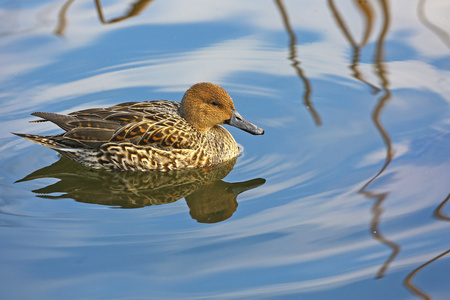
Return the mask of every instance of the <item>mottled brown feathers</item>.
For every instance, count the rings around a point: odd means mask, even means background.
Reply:
[[[233,102],[224,89],[211,83],[201,83],[193,86],[185,94],[181,103],[165,100],[138,102],[127,102],[105,108],[87,109],[64,115],[54,113],[38,112],[32,114],[43,119],[37,121],[50,121],[66,131],[60,135],[46,136],[16,134],[34,142],[51,148],[84,165],[94,168],[119,169],[137,171],[148,171],[153,170],[166,171],[192,167],[206,167],[224,162],[236,157],[239,151],[236,142],[229,132],[218,124],[227,123],[255,134],[263,134],[263,130],[241,118],[235,110]],[[237,121],[232,118],[239,116]]]

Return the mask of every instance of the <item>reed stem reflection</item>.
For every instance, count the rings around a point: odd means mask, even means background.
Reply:
[[[365,84],[371,88],[371,92],[374,94],[378,93],[380,89],[366,80],[360,71],[359,68],[360,53],[362,48],[366,45],[372,31],[374,19],[373,17],[374,13],[372,8],[370,4],[366,1],[360,1],[356,0],[355,2],[360,10],[363,14],[365,21],[366,19],[364,33],[362,41],[359,45],[352,36],[339,12],[335,5],[333,0],[328,0],[328,4],[331,11],[337,23],[339,29],[340,29],[352,48],[353,52],[351,65],[349,67],[353,72],[352,76],[359,81]]]
[[[417,15],[420,22],[426,27],[434,33],[435,33],[438,38],[449,48],[450,48],[450,34],[436,25],[431,22],[428,18],[425,12],[425,4],[426,0],[419,0],[417,7]]]
[[[104,205],[121,208],[141,208],[147,206],[172,203],[184,197],[189,208],[191,216],[199,222],[204,223],[213,223],[225,220],[232,216],[238,206],[237,196],[246,191],[265,184],[265,179],[259,178],[241,182],[231,183],[222,180],[234,167],[235,159],[209,169],[187,169],[178,171],[162,172],[135,172],[98,170],[90,169],[62,156],[60,160],[51,165],[35,171],[16,183],[42,178],[54,178],[60,181],[33,191],[39,197],[49,199],[72,199],[78,202]]]
[[[288,58],[292,63],[291,64],[295,70],[300,79],[303,83],[305,91],[303,96],[304,104],[307,109],[310,113],[316,125],[321,127],[322,123],[320,116],[314,107],[311,100],[312,88],[308,78],[305,75],[301,67],[300,66],[300,62],[297,58],[297,53],[296,49],[297,43],[297,39],[293,29],[290,23],[288,15],[284,6],[281,0],[274,0],[281,14],[285,28],[288,34],[290,40],[289,42],[290,54]]]
[[[450,250],[448,250],[423,264],[414,270],[406,277],[404,281],[404,285],[414,294],[423,299],[432,299],[432,297],[417,287],[412,281],[413,277],[428,265],[450,253]],[[447,202],[450,200],[450,194],[448,194],[444,201],[435,209],[434,216],[439,219],[446,221],[450,221],[450,216],[446,216],[442,211]]]
[[[404,281],[404,285],[414,294],[423,299],[427,300],[431,300],[433,298],[432,297],[418,288],[412,281],[413,277],[420,271],[428,265],[441,258],[450,253],[450,250],[448,250],[430,260],[424,264],[414,270],[406,277]]]
[[[373,93],[383,92],[378,101],[372,114],[372,122],[381,136],[386,148],[386,152],[385,161],[379,172],[366,182],[359,192],[367,198],[376,200],[372,208],[373,217],[371,221],[371,226],[370,231],[372,235],[376,240],[392,249],[392,253],[383,264],[377,274],[375,278],[382,278],[392,261],[396,258],[400,251],[400,246],[394,242],[389,240],[382,235],[379,229],[380,218],[383,212],[382,206],[389,193],[378,193],[367,190],[369,185],[385,171],[391,162],[393,157],[392,143],[389,134],[385,129],[381,121],[382,112],[392,96],[389,87],[389,81],[386,75],[387,73],[384,61],[384,44],[390,25],[390,11],[387,0],[381,0],[379,1],[382,8],[383,24],[377,43],[374,61],[375,71],[377,76],[380,80],[381,89],[366,81],[358,70],[360,51],[366,44],[372,31],[374,11],[367,1],[354,1],[366,20],[362,43],[358,45],[350,33],[333,0],[328,0],[328,4],[334,18],[339,28],[349,43],[353,50],[352,64],[348,67],[354,71],[353,76],[356,80],[360,81],[371,87]]]
[[[379,0],[382,9],[383,23],[382,29],[378,38],[376,49],[375,60],[374,62],[376,73],[380,80],[383,93],[379,99],[372,115],[372,121],[380,134],[386,147],[386,155],[385,162],[380,171],[363,186],[360,191],[362,194],[369,198],[375,198],[376,200],[372,210],[380,212],[378,216],[375,212],[372,222],[372,233],[375,239],[392,249],[392,253],[391,254],[382,266],[377,274],[376,278],[380,278],[384,277],[386,271],[391,262],[396,258],[400,251],[400,246],[394,242],[387,239],[382,235],[378,229],[378,223],[381,216],[380,208],[389,193],[382,193],[380,194],[372,193],[366,190],[369,185],[385,171],[391,162],[394,154],[392,148],[392,143],[389,135],[382,124],[381,119],[381,114],[391,97],[391,93],[389,87],[389,81],[386,75],[387,73],[384,62],[384,44],[390,25],[390,10],[387,0]]]
[[[139,15],[142,11],[146,9],[149,4],[155,0],[144,0],[136,1],[131,7],[128,12],[126,12],[123,16],[109,20],[109,21],[105,20],[103,13],[102,5],[100,0],[95,0],[95,3],[98,16],[99,19],[102,24],[109,24],[116,23],[135,16]],[[67,0],[59,12],[58,17],[58,21],[55,31],[54,29],[54,34],[59,36],[63,36],[65,32],[67,25],[67,17],[66,17],[68,9],[75,0]]]
[[[445,215],[442,211],[447,202],[448,202],[450,198],[450,193],[445,199],[436,209],[434,213],[434,216],[439,219],[446,221],[450,221],[450,216]]]
[[[137,1],[131,5],[131,7],[128,12],[126,12],[123,16],[109,20],[109,21],[105,20],[103,13],[101,2],[100,0],[95,0],[95,3],[99,19],[100,20],[102,24],[111,24],[119,22],[129,18],[134,17],[138,15],[144,10],[145,10],[150,3],[154,1],[155,0],[141,0]]]
[[[68,10],[70,6],[74,1],[75,0],[68,0],[63,6],[60,11],[58,15],[58,22],[57,27],[53,33],[59,36],[63,36],[67,26],[67,20],[66,15]]]

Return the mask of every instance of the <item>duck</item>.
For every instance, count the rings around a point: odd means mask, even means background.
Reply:
[[[225,124],[238,128],[254,135],[264,135],[264,130],[256,125],[245,120],[236,110],[232,99],[226,91],[218,85],[208,82],[193,84],[185,93],[180,103],[169,100],[156,100],[140,102],[127,102],[104,108],[93,108],[73,112],[66,115],[48,112],[36,112],[31,115],[41,118],[30,122],[52,122],[66,132],[54,135],[14,134],[57,151],[64,156],[90,168],[99,169],[134,171],[159,171],[164,172],[189,168],[208,168],[236,158],[239,154],[239,147],[230,132],[221,125]]]

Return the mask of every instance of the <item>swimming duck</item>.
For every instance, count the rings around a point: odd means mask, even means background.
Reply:
[[[188,168],[207,168],[237,157],[239,149],[233,137],[221,124],[227,124],[256,135],[264,134],[264,130],[244,119],[236,110],[229,94],[220,86],[210,83],[203,82],[194,85],[187,90],[180,103],[167,100],[160,100],[140,102],[128,102],[105,108],[96,108],[77,111],[66,115],[44,112],[36,112],[32,114],[42,119],[31,122],[41,122],[50,121],[67,132],[61,134],[46,136],[13,133],[36,143],[46,146],[79,163],[95,169],[116,169],[134,171],[167,171]]]

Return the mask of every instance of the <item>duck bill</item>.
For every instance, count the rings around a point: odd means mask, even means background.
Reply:
[[[264,130],[261,128],[245,120],[237,111],[233,111],[232,114],[231,118],[228,120],[224,122],[229,125],[230,125],[245,131],[255,135],[260,135],[264,134]]]

